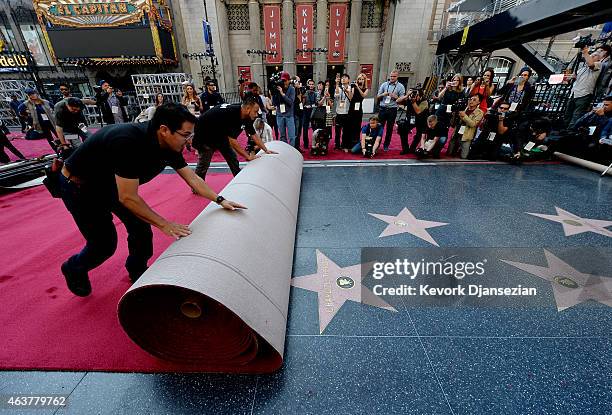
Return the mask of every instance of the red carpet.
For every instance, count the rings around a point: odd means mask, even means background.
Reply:
[[[46,140],[27,140],[23,139],[23,134],[19,132],[15,132],[10,137],[15,139],[11,142],[28,158],[33,158],[52,153],[52,150]],[[383,153],[382,148],[375,157],[380,160],[389,159],[414,158],[414,155],[400,155],[401,145],[399,136],[394,129],[389,151]],[[364,160],[361,155],[348,154],[341,150],[333,150],[333,138],[330,142],[332,148],[326,157],[313,157],[307,152],[303,153],[305,160]],[[188,163],[197,163],[197,155],[195,151],[191,152],[185,150],[184,154],[185,158]],[[213,155],[213,162],[224,162],[223,157],[218,152]],[[242,146],[246,146],[246,138],[244,134],[241,134],[238,139]],[[6,152],[12,160],[18,160],[8,149]],[[311,143],[312,132],[310,129],[309,134],[309,142]],[[412,142],[414,133],[409,136],[409,142]],[[243,157],[238,156],[240,161],[244,161]],[[97,131],[93,127],[90,131]]]
[[[59,267],[63,261],[82,247],[83,239],[61,200],[51,198],[44,186],[0,196],[0,218],[0,302],[3,308],[0,317],[0,369],[25,369],[140,372],[197,371],[197,367],[183,367],[158,360],[140,349],[125,335],[117,319],[117,303],[130,285],[127,273],[123,265],[127,254],[126,231],[121,223],[118,227],[119,244],[115,255],[101,266],[90,273],[93,291],[88,298],[75,297],[67,289]],[[194,195],[177,175],[161,175],[141,188],[142,197],[161,215],[179,223],[189,223],[209,202]],[[173,241],[154,228],[154,260]],[[208,183],[218,192],[233,178],[228,174],[220,175],[212,174],[208,176]]]

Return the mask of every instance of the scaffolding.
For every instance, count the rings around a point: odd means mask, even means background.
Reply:
[[[9,104],[11,101],[11,96],[15,95],[21,102],[27,98],[24,91],[28,88],[36,89],[34,82],[23,80],[4,80],[0,82],[0,119],[9,127],[16,127],[20,126],[19,120],[15,116]]]
[[[135,95],[136,103],[141,110],[154,105],[156,95],[160,93],[164,95],[167,102],[174,102],[181,103],[184,93],[183,82],[193,82],[191,75],[184,73],[164,73],[162,74],[144,74],[132,75],[132,80],[135,87]]]

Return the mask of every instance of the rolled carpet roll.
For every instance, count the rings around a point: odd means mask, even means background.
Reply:
[[[181,364],[192,370],[212,372],[267,373],[277,370],[282,365],[302,170],[303,159],[300,153],[284,142],[274,141],[266,146],[280,154],[266,155],[249,163],[222,191],[223,197],[247,205],[247,210],[227,211],[212,203],[190,224],[192,234],[173,243],[123,296],[118,305],[119,322],[130,338],[144,350],[159,358]]]
[[[612,175],[612,169],[610,166],[606,166],[598,163],[572,156],[563,153],[557,152],[552,153],[560,159],[564,161],[576,164],[582,167],[590,169],[598,172],[602,174],[602,176],[605,174]]]

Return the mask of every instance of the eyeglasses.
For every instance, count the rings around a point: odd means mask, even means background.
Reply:
[[[188,141],[194,138],[194,132],[184,133],[177,130],[176,133],[183,137],[186,140],[184,141]]]

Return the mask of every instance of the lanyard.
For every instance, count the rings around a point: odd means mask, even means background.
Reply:
[[[387,82],[386,92],[388,93],[389,91],[389,87],[391,84]],[[392,92],[394,93],[396,89],[397,85],[397,81],[393,86],[393,90]]]

